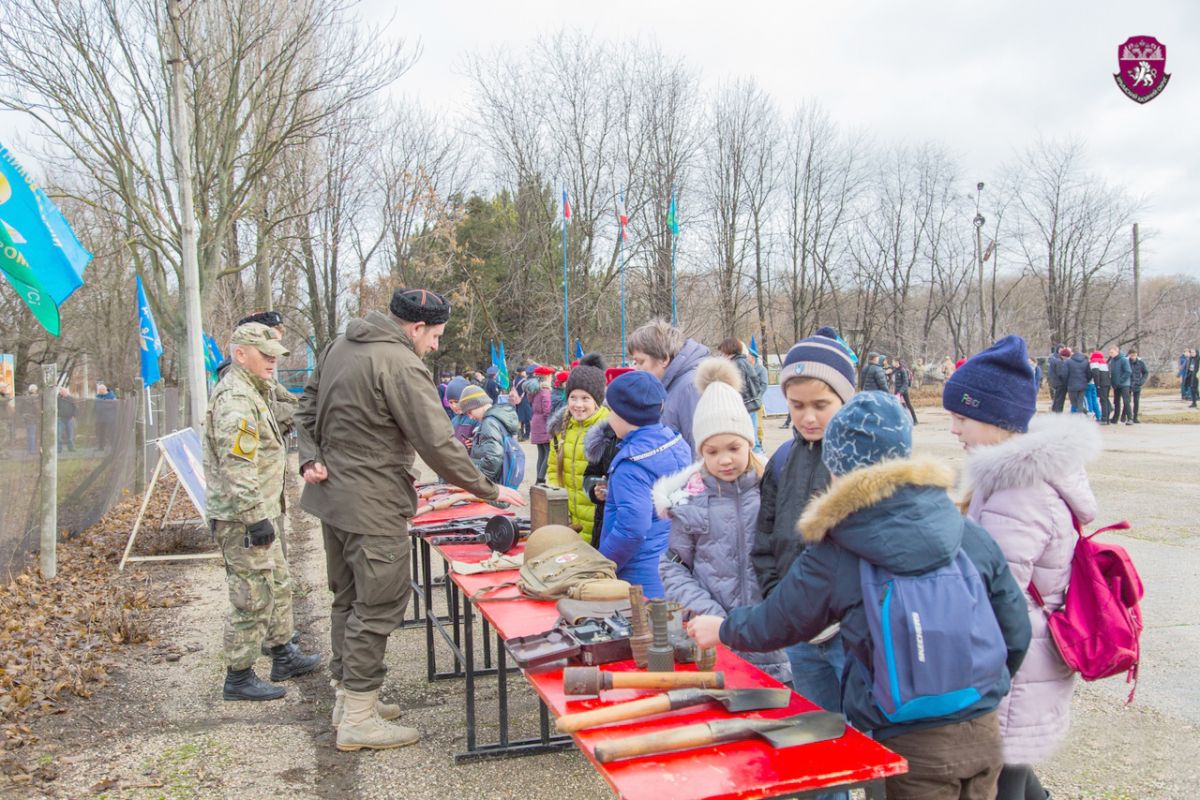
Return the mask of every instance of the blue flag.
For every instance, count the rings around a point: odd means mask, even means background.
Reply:
[[[757,359],[759,357],[759,353],[757,345],[755,336],[752,335],[748,348],[749,354],[753,356]]]
[[[203,334],[206,369],[208,372],[215,373],[220,365],[223,361],[224,357],[216,340],[210,335],[205,332]]]
[[[136,280],[138,310],[141,365],[141,377],[145,386],[149,387],[161,379],[159,359],[163,352],[163,346],[139,275]]]
[[[581,342],[578,337],[576,341],[575,356],[576,360],[582,359],[584,355],[584,350],[582,346]]]
[[[510,381],[506,361],[505,347],[502,339],[499,345],[498,361],[493,364],[497,369],[497,374],[496,378],[503,391],[508,391],[510,387]]]
[[[83,273],[92,256],[80,243],[58,208],[32,181],[7,149],[0,145],[0,269],[45,329],[56,337],[60,332],[59,306],[83,283]]]

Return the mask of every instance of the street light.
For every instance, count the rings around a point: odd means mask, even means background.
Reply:
[[[986,221],[979,209],[981,195],[985,185],[983,182],[977,182],[976,205],[976,214],[973,221],[975,227],[976,249],[976,256],[978,268],[978,281],[980,322],[981,350],[986,348],[988,344],[987,339],[986,310],[984,295],[984,268],[981,232]]]

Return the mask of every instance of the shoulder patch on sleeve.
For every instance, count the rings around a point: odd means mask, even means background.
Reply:
[[[251,461],[255,458],[259,444],[259,436],[256,424],[247,418],[241,418],[238,423],[238,427],[231,450],[231,454],[236,457]]]

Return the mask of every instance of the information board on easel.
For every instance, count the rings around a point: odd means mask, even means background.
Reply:
[[[150,500],[165,464],[174,474],[178,481],[163,517],[160,530],[166,527],[180,487],[182,487],[198,514],[198,518],[187,524],[203,524],[206,519],[206,486],[203,468],[202,448],[197,432],[190,427],[161,438],[155,442],[159,455],[134,525],[126,545],[118,570],[122,572],[127,562],[209,559],[222,557],[220,551],[170,555],[136,556],[130,555],[143,521]]]

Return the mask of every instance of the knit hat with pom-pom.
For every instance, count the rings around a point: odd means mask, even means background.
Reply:
[[[701,394],[693,419],[693,433],[697,454],[706,440],[720,434],[731,434],[744,438],[753,446],[755,439],[755,428],[746,409],[740,392],[742,383],[738,367],[733,361],[723,358],[710,358],[702,361],[696,371],[695,382]]]

